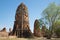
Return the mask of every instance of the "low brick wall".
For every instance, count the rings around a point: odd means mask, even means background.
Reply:
[[[8,37],[8,32],[0,32],[0,37]]]

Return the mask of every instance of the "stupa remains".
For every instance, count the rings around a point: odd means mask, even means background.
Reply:
[[[0,37],[8,37],[8,32],[7,32],[5,27],[1,30],[0,31]]]
[[[16,11],[15,20],[13,29],[11,33],[13,34],[11,35],[16,35],[18,37],[32,37],[32,32],[30,31],[29,24],[29,20],[27,7],[22,3],[18,6],[18,7]]]
[[[39,24],[39,21],[36,19],[34,23],[34,36],[39,37],[41,37],[42,36]]]

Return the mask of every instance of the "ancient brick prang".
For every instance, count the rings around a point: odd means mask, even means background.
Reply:
[[[40,26],[38,25],[40,25],[38,20],[35,20],[34,25],[34,36],[38,37],[42,36],[41,33]]]
[[[29,23],[28,10],[27,8],[22,2],[18,7],[16,11],[15,19],[14,23],[13,32],[12,30],[12,35],[16,35],[18,37],[32,37],[32,32],[31,32],[29,27]]]

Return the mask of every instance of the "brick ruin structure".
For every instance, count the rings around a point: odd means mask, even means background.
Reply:
[[[45,30],[46,32],[46,29],[44,25],[43,24],[41,31],[43,32],[41,32],[43,37],[47,36],[46,35]]]
[[[0,37],[8,37],[8,32],[7,32],[5,27],[1,30],[0,31]]]
[[[39,37],[43,36],[41,34],[40,26],[39,25],[39,21],[36,19],[34,23],[34,36]]]
[[[4,27],[0,32],[6,32],[6,28]]]
[[[18,7],[16,11],[16,13],[15,17],[14,26],[12,32],[11,31],[10,35],[16,35],[18,37],[32,37],[32,32],[30,30],[29,26],[29,22],[28,11],[27,6],[26,8],[25,4],[21,3]]]

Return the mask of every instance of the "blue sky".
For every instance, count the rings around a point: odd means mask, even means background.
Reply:
[[[3,27],[7,27],[6,28],[8,32],[9,28],[12,28],[13,30],[14,22],[15,18],[16,10],[19,4],[23,2],[28,8],[29,18],[30,28],[33,33],[34,22],[36,19],[40,19],[41,18],[41,14],[46,7],[51,3],[54,2],[59,5],[60,5],[60,0],[0,0],[0,31]]]

